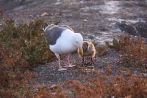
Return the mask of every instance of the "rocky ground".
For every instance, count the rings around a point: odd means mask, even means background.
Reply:
[[[75,54],[73,55],[72,60],[73,64],[77,66],[70,68],[67,69],[69,70],[63,71],[58,71],[58,63],[54,61],[45,65],[41,66],[38,67],[34,69],[35,72],[39,72],[37,77],[41,77],[40,78],[36,78],[34,82],[36,83],[37,80],[37,82],[46,83],[44,84],[49,83],[61,83],[65,81],[66,80],[79,80],[85,82],[83,81],[89,77],[94,77],[95,75],[95,70],[98,70],[102,72],[103,73],[105,73],[105,69],[107,65],[112,64],[115,66],[118,61],[119,56],[116,52],[112,51],[106,55],[101,57],[97,57],[95,63],[93,64],[89,64],[91,63],[88,57],[86,60],[88,60],[83,64],[81,63],[81,59]],[[64,58],[62,62],[62,64],[63,66],[67,64],[68,63],[64,60],[67,58]],[[115,74],[118,72],[113,73]]]

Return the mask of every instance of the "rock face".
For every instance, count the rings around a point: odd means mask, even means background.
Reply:
[[[139,34],[140,34],[140,36],[147,38],[147,23],[145,22],[146,23],[142,22],[139,22],[135,24],[136,29]]]
[[[32,2],[32,0],[0,0],[0,9],[1,7],[5,10],[10,10],[16,7],[18,7],[28,3]]]
[[[128,24],[124,21],[118,23],[116,23],[118,27],[119,27],[122,32],[128,33],[132,35],[139,36],[147,38],[147,22],[138,22],[134,24]]]

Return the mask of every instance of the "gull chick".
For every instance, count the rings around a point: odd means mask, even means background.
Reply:
[[[91,62],[94,63],[94,59],[96,56],[96,49],[94,45],[91,41],[83,41],[83,47],[82,45],[83,52],[79,52],[82,50],[78,49],[78,53],[79,55],[82,59],[82,62],[83,64],[85,59],[84,58],[88,56],[92,57],[91,58]]]

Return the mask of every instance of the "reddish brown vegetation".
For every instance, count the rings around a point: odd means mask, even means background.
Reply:
[[[46,62],[49,59],[53,57],[52,53],[48,51],[48,48],[43,35],[40,28],[42,23],[43,22],[39,21],[33,22],[27,25],[25,24],[16,27],[14,21],[10,19],[6,21],[2,31],[0,31],[0,88],[0,97],[3,98],[109,98],[113,96],[117,97],[132,98],[147,98],[147,80],[145,76],[139,75],[133,75],[129,70],[125,70],[126,75],[121,74],[116,76],[112,76],[113,69],[111,64],[106,67],[106,73],[98,72],[92,68],[88,70],[80,69],[84,72],[94,71],[97,75],[94,79],[89,79],[84,84],[77,80],[72,80],[66,81],[62,84],[58,85],[42,86],[36,89],[39,90],[34,90],[30,88],[29,81],[33,78],[34,72],[28,71],[33,65]],[[146,68],[147,60],[147,46],[142,39],[138,39],[130,37],[123,37],[118,41],[114,40],[112,47],[119,51],[121,55],[122,60],[122,64],[126,65],[127,64],[141,67]],[[125,71],[120,69],[120,71]]]
[[[43,33],[42,33],[41,29],[42,21],[39,21],[33,22],[27,25],[26,24],[18,26],[15,26],[15,22],[11,19],[7,18],[5,22],[1,31],[0,32],[0,82],[0,96],[4,97],[6,94],[6,97],[11,98],[18,96],[19,96],[17,90],[22,89],[24,89],[24,85],[26,85],[27,78],[32,76],[32,72],[28,72],[28,74],[26,77],[26,71],[36,64],[41,63],[45,63],[48,59],[53,57],[52,53],[48,51],[48,47],[44,39]]]
[[[134,66],[147,68],[147,44],[145,44],[145,40],[144,42],[143,38],[136,38],[138,37],[134,38],[136,37],[124,36],[126,37],[120,37],[119,41],[115,39],[113,41],[113,45],[109,45],[110,47],[115,49],[119,51],[120,51],[121,57],[122,58],[121,62],[124,64]]]
[[[91,80],[89,84],[83,84],[80,82],[76,80],[70,80],[72,81],[68,81],[64,83],[64,85],[68,92],[71,92],[69,93],[67,94],[70,94],[70,95],[68,96],[73,96],[73,98],[96,98],[102,96],[104,92],[103,91],[103,87],[101,86],[103,86],[101,82],[99,81],[96,82],[98,83],[90,83],[95,81]],[[71,94],[70,93],[73,93]]]
[[[44,87],[40,87],[38,90],[35,94],[33,98],[68,98],[63,89],[60,85],[51,85],[53,86]]]
[[[147,83],[147,79],[144,78],[140,76],[138,76],[132,75],[127,77],[119,76],[113,77],[112,81],[108,85],[107,89],[111,96],[115,96],[120,97],[120,96],[122,97],[131,96],[131,98],[145,98],[146,96]]]
[[[147,80],[145,77],[133,75],[128,76],[128,77],[120,75],[121,76],[107,76],[99,73],[96,78],[92,79],[89,79],[88,82],[84,83],[81,83],[81,82],[77,80],[73,80],[65,81],[63,85],[58,85],[53,87],[51,86],[41,88],[36,92],[35,97],[36,98],[109,98],[113,96],[115,97],[132,98],[146,98],[147,96]]]

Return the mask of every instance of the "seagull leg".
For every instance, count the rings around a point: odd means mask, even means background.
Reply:
[[[71,57],[69,53],[67,58],[68,62],[68,66],[66,67],[74,67],[76,65],[72,65],[70,61],[70,57]]]
[[[70,54],[65,55],[67,56],[66,59],[67,57],[67,62],[69,64],[63,67],[74,67],[76,65],[73,65],[70,61],[70,56],[71,58]]]
[[[61,62],[59,54],[55,54],[55,55],[57,58],[58,59],[59,67],[58,71],[60,71],[67,70],[67,69],[62,67],[61,64]]]

